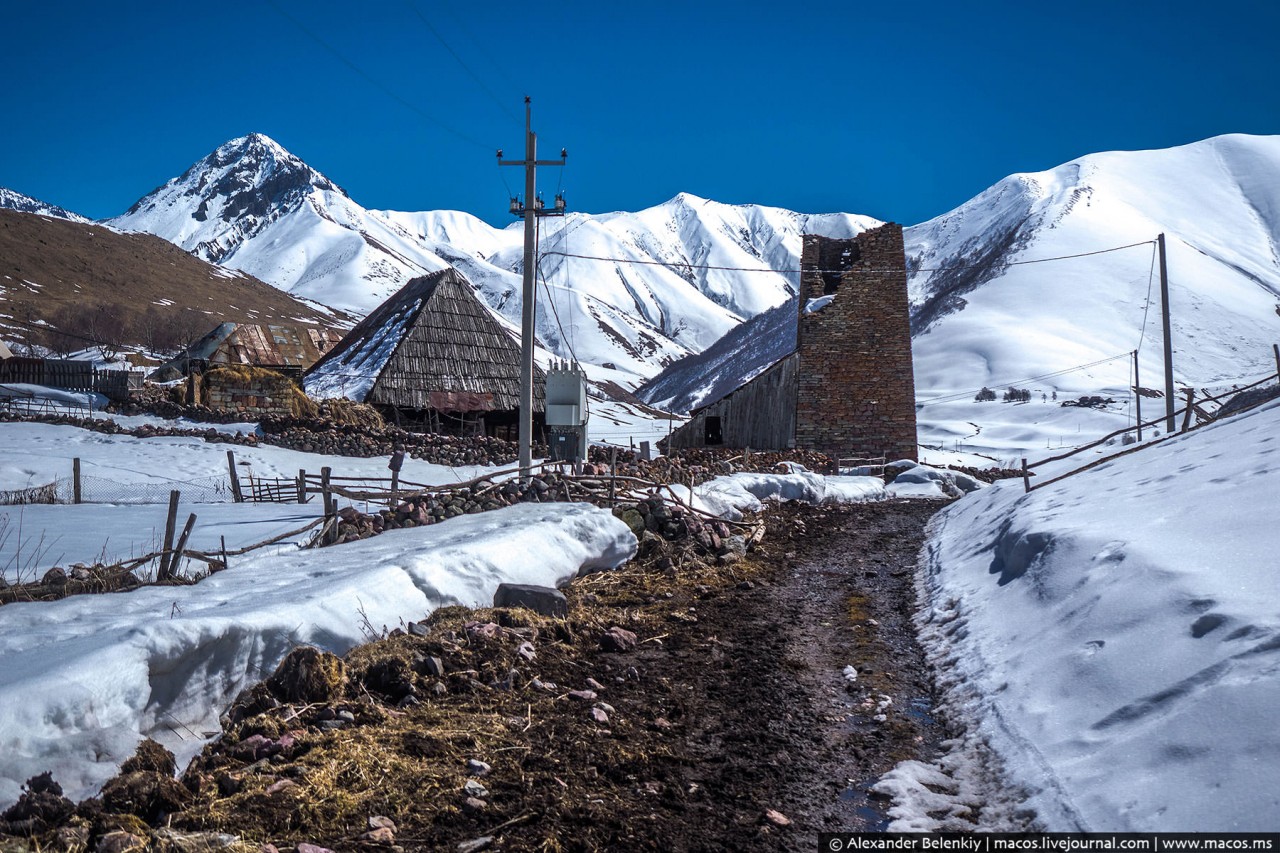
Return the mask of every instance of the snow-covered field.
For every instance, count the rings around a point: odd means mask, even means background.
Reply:
[[[1018,481],[1005,481],[953,504],[935,518],[921,568],[921,636],[943,675],[946,711],[978,735],[973,742],[994,749],[1011,781],[1025,788],[1040,823],[1052,830],[1275,830],[1280,809],[1280,632],[1280,531],[1274,523],[1276,470],[1280,467],[1280,402],[1264,406],[1027,494]],[[928,818],[923,812],[947,799],[916,784],[922,780],[953,786],[952,805],[983,794],[914,762],[894,773],[885,787],[899,796],[897,829],[931,829],[962,826],[964,820]],[[952,755],[946,763],[963,771],[967,758]]]

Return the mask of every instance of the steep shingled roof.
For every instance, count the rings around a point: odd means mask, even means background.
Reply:
[[[520,347],[516,340],[476,297],[473,287],[456,269],[448,268],[412,280],[358,324],[348,335],[309,371],[303,382],[308,394],[317,397],[345,397],[359,401],[422,410],[461,411],[516,410],[520,404]],[[544,375],[535,367],[535,411],[544,408]]]

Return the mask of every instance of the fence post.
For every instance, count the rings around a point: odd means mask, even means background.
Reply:
[[[330,489],[331,467],[321,467],[321,485],[325,522],[323,540],[327,545],[333,538],[337,528],[331,530],[329,526],[334,517],[334,500]]]
[[[1182,433],[1188,430],[1193,410],[1194,388],[1189,388],[1185,390],[1186,396],[1186,409],[1181,429]]]
[[[297,483],[297,499],[299,504],[306,504],[306,474],[305,469],[300,469],[298,474]]]
[[[73,503],[78,504],[82,503],[81,459],[77,457],[73,459]]]
[[[196,515],[192,512],[188,518],[180,535],[168,568],[168,575],[164,578],[158,578],[158,580],[168,579],[176,574],[181,557],[184,551],[190,534],[196,520]]]
[[[616,502],[616,467],[617,447],[612,447],[610,451],[610,485],[609,498],[610,506],[613,507]]]
[[[1022,474],[1024,485],[1024,493],[1029,493],[1031,489],[1029,481],[1029,472],[1027,466],[1027,461],[1025,457],[1022,460]]]
[[[165,534],[159,568],[157,574],[157,580],[163,580],[169,577],[176,523],[176,519],[180,494],[179,490],[171,490],[170,495]]]
[[[1273,344],[1273,350],[1275,357],[1277,369],[1277,375],[1280,379],[1280,345]]]
[[[222,563],[222,568],[225,570],[228,566],[228,559],[225,541],[225,536],[220,536]]]
[[[229,470],[229,476],[232,489],[234,502],[238,503],[243,502],[243,497],[237,472],[233,450],[228,450],[227,454]]]

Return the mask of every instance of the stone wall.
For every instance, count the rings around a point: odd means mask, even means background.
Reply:
[[[294,411],[294,396],[299,393],[296,385],[285,376],[262,371],[250,378],[236,375],[221,376],[219,371],[212,371],[202,377],[204,402],[210,409],[242,413],[251,420],[270,415],[292,415]]]
[[[914,386],[907,286],[902,226],[890,223],[847,240],[808,235],[804,237],[798,332],[799,369],[797,377],[796,448],[819,451],[837,457],[917,458]],[[824,308],[805,314],[808,302],[826,295],[835,297]]]

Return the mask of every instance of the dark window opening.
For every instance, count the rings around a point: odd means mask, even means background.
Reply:
[[[723,439],[721,421],[721,416],[709,416],[705,418],[704,427],[704,443],[708,446],[718,446],[723,444]]]

